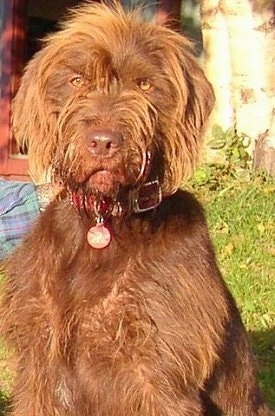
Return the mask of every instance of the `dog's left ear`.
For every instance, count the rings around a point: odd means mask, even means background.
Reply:
[[[215,100],[214,92],[212,86],[207,79],[204,72],[201,68],[199,62],[192,56],[188,55],[183,58],[184,60],[182,69],[187,89],[186,94],[186,106],[183,114],[182,125],[180,125],[178,134],[182,134],[188,149],[190,159],[189,161],[191,172],[192,173],[198,161],[203,143],[205,128],[212,110],[214,106]]]
[[[202,137],[201,136],[206,123],[213,108],[215,100],[214,93],[212,86],[207,79],[198,62],[193,58],[189,59],[185,60],[183,69],[187,87],[187,99],[185,116],[184,121],[187,127],[187,131],[194,130],[195,137],[197,133],[199,135],[193,139],[201,141]]]
[[[163,27],[164,33],[163,45],[165,49],[163,53],[166,58],[165,66],[166,76],[170,80],[173,93],[174,111],[170,125],[171,129],[170,133],[167,138],[170,143],[167,148],[170,153],[165,155],[165,159],[172,161],[166,168],[167,175],[164,179],[164,188],[166,192],[172,192],[182,185],[183,181],[187,179],[193,172],[197,164],[201,151],[205,127],[214,104],[214,93],[212,88],[193,53],[191,43],[184,37]]]

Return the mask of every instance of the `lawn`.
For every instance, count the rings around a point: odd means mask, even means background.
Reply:
[[[275,273],[275,183],[260,177],[247,177],[246,180],[229,179],[225,181],[213,191],[210,186],[195,186],[195,192],[206,207],[206,212],[210,227],[212,237],[216,248],[218,261],[223,274],[238,303],[245,324],[251,337],[253,347],[258,361],[260,382],[266,399],[271,407],[275,410]],[[9,392],[11,381],[11,372],[7,364],[7,351],[3,343],[0,346],[0,416],[4,415],[4,409]]]
[[[243,320],[251,338],[252,343],[258,362],[260,385],[271,408],[275,409],[275,185],[274,181],[252,176],[241,181],[233,179],[225,181],[222,186],[212,192],[208,187],[195,188],[195,192],[204,204],[221,271],[236,300],[242,315]]]

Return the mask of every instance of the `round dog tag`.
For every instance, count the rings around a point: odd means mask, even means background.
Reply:
[[[106,227],[102,224],[97,225],[90,228],[87,234],[87,240],[90,246],[96,249],[102,249],[106,247],[110,244],[111,238],[111,234],[108,228]]]

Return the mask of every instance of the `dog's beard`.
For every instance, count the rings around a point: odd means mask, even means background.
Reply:
[[[106,168],[108,167],[103,167],[92,172],[92,174],[85,180],[85,184],[87,188],[93,190],[91,191],[99,192],[106,195],[112,195],[117,193],[118,189],[123,187],[125,184],[125,177],[120,170],[114,170]]]
[[[101,193],[109,196],[117,193],[120,186],[123,186],[125,179],[125,175],[122,168],[123,164],[121,159],[108,159],[92,157],[85,147],[77,146],[71,144],[67,148],[56,153],[54,160],[53,179],[56,182],[61,182],[66,190],[70,192],[78,190],[87,195],[94,193]]]
[[[54,182],[58,181],[62,183],[63,191],[63,197],[69,200],[71,204],[80,212],[83,212],[90,217],[92,211],[96,218],[104,218],[109,216],[120,197],[122,190],[121,184],[116,180],[114,180],[112,173],[107,171],[96,171],[81,181],[76,181],[73,177],[69,175],[62,179],[59,175],[55,175]]]
[[[99,170],[94,172],[82,182],[74,184],[70,184],[70,188],[76,189],[86,195],[91,196],[89,195],[102,196],[106,196],[114,200],[116,200],[119,192],[122,186],[119,180],[115,178],[115,175],[110,171],[102,169],[104,170]]]
[[[117,194],[119,189],[126,188],[131,188],[136,186],[144,175],[147,161],[147,152],[143,149],[138,149],[138,151],[131,151],[127,154],[119,153],[114,157],[110,158],[98,157],[92,157],[85,147],[77,146],[71,144],[65,150],[59,149],[55,156],[53,164],[53,180],[56,182],[61,182],[66,190],[73,191],[80,188],[85,194],[96,193],[100,193],[108,196]]]
[[[57,168],[55,171],[53,178],[53,182],[61,184],[68,194],[76,192],[84,196],[90,197],[92,195],[99,195],[106,196],[111,199],[116,200],[118,194],[123,187],[122,181],[122,177],[114,172],[110,170],[101,168],[103,169],[97,169],[85,174],[82,171],[81,174],[72,171],[65,174],[63,169],[61,173]]]

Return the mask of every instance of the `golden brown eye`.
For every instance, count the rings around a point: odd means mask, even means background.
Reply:
[[[139,79],[138,81],[137,79],[137,84],[140,90],[144,92],[146,92],[150,90],[152,86],[152,85],[148,80],[144,79]]]
[[[76,76],[74,77],[70,80],[70,84],[74,87],[79,88],[83,86],[85,82],[85,80],[80,76]]]

